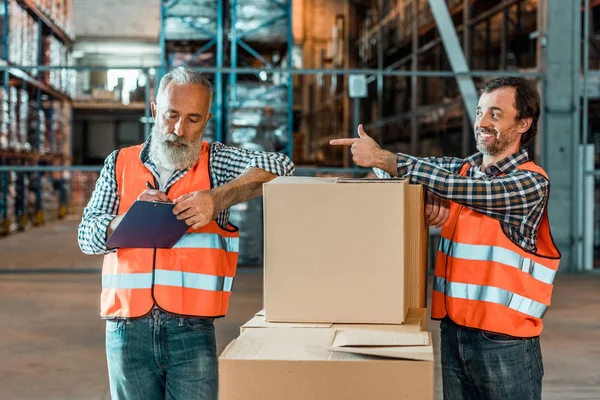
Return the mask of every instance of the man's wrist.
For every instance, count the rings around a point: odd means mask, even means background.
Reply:
[[[222,186],[214,189],[210,191],[212,197],[213,203],[213,210],[216,217],[221,211],[227,207],[226,202],[226,187]]]
[[[397,176],[397,155],[393,153],[386,150],[381,150],[377,158],[377,163],[376,167],[389,173],[393,176]]]

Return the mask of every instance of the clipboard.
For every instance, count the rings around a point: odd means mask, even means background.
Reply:
[[[138,200],[131,206],[118,226],[112,233],[106,243],[107,249],[124,248],[171,248],[185,233],[189,227],[184,220],[178,220],[173,213],[174,203],[140,201]]]

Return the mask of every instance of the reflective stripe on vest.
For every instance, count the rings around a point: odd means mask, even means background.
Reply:
[[[556,271],[536,262],[529,258],[524,257],[517,253],[508,249],[496,246],[469,244],[453,242],[441,236],[438,250],[451,257],[469,260],[480,261],[492,261],[518,269],[530,275],[534,278],[540,281],[548,284],[552,284],[556,275]]]
[[[435,276],[434,281],[433,290],[444,293],[449,297],[468,300],[475,300],[499,304],[535,318],[543,318],[548,308],[548,306],[517,294],[495,287],[453,282],[449,282],[443,278]]]
[[[154,275],[154,284],[159,285],[179,287],[212,291],[232,292],[233,278],[186,272],[156,269]],[[153,273],[132,273],[130,274],[104,274],[102,277],[102,285],[103,289],[151,289],[153,282]]]
[[[227,252],[239,252],[239,237],[224,237],[218,234],[208,233],[187,233],[171,248],[202,248],[221,249]]]

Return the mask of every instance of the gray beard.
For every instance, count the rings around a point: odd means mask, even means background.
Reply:
[[[195,142],[190,142],[186,139],[179,137],[174,134],[158,134],[156,124],[152,127],[149,148],[149,158],[154,164],[168,170],[184,170],[193,167],[200,159],[202,147],[202,136],[201,134]],[[185,145],[184,147],[180,147],[168,144],[168,142],[177,142]]]

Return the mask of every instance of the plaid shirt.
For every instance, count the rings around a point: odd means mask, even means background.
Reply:
[[[500,221],[504,233],[515,243],[527,251],[535,251],[538,235],[538,228],[548,200],[549,187],[548,179],[537,173],[518,169],[516,168],[529,160],[527,151],[523,149],[492,165],[482,172],[480,168],[484,155],[478,153],[465,159],[447,157],[439,158],[417,158],[398,153],[397,168],[399,177],[410,176],[410,183],[421,184],[439,197],[453,201],[466,207]],[[466,163],[470,164],[466,176],[459,176],[460,169]],[[390,177],[386,172],[376,170],[378,177]]]
[[[115,163],[118,150],[110,154],[106,159],[90,201],[84,211],[78,232],[78,242],[81,249],[85,254],[94,254],[98,255],[110,253],[105,246],[107,228],[111,220],[118,216],[119,200],[119,192],[115,174]],[[276,175],[285,176],[294,175],[294,165],[288,157],[282,154],[252,151],[225,146],[224,144],[215,142],[210,145],[210,162],[211,182],[213,188],[221,186],[236,178],[251,167],[259,168]],[[144,146],[140,155],[141,162],[157,177],[156,167],[150,162],[148,153],[150,147]],[[166,187],[160,190],[165,191],[184,176],[189,169],[176,171],[170,178]],[[230,210],[225,208],[219,215],[216,220],[219,225],[223,227],[227,226]]]

